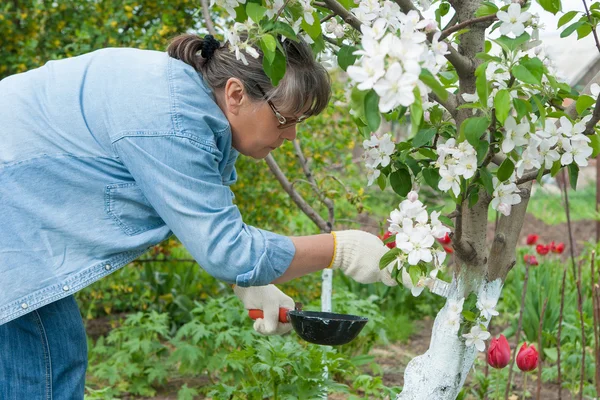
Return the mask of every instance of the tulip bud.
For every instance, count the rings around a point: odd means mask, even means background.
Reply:
[[[442,244],[445,245],[450,244],[451,240],[449,235],[448,233],[444,233],[446,234],[441,238],[436,239]]]
[[[535,256],[536,255],[525,255],[524,258],[526,263],[531,266],[536,266],[540,264]]]
[[[391,249],[395,248],[396,246],[396,245],[395,241],[390,241],[392,242],[386,243],[386,246]],[[382,240],[384,241],[393,235],[392,234],[392,233],[388,231],[383,235],[383,236]]]
[[[498,339],[492,338],[488,349],[487,358],[488,364],[494,368],[501,369],[507,366],[510,360],[510,347],[508,342],[505,336],[501,334]]]
[[[454,252],[453,248],[449,246],[444,245],[443,248],[446,253],[451,254]]]
[[[551,250],[554,252],[558,254],[562,254],[563,253],[565,248],[565,244],[563,242],[559,242],[559,243],[555,245],[555,247]]]
[[[524,343],[517,354],[516,361],[518,367],[521,371],[526,372],[532,371],[537,368],[539,355],[535,347],[532,345],[528,347],[526,342]]]
[[[529,234],[527,237],[526,241],[527,245],[532,245],[536,244],[539,238],[539,235],[533,234]]]
[[[545,245],[539,244],[536,247],[536,252],[541,255],[545,255],[550,251],[550,247]]]

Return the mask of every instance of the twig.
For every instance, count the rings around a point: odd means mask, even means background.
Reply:
[[[568,192],[568,182],[565,169],[562,170],[563,180],[563,187],[565,202],[565,208],[567,220],[568,233],[570,250],[570,254],[573,272],[573,279],[576,279],[577,275],[576,274],[576,267],[574,251],[575,251],[573,238],[571,221],[570,214],[570,210]]]
[[[447,24],[442,30],[442,31],[446,31],[447,30],[453,26],[458,23],[458,14],[456,13],[455,12],[453,16],[451,19]]]
[[[562,385],[561,362],[561,338],[563,317],[564,307],[565,291],[566,287],[567,263],[566,262],[563,269],[563,273],[561,289],[561,301],[560,306],[558,327],[557,338],[557,376],[559,388],[558,397],[559,400],[563,399],[562,398]]]
[[[285,8],[289,4],[290,0],[286,0],[282,7],[279,9],[275,17],[275,21],[277,21]]]
[[[341,17],[343,20],[358,31],[361,32],[360,28],[362,24],[359,20],[342,5],[338,1],[334,0],[324,0],[325,6],[330,10]]]
[[[519,185],[537,178],[539,171],[540,170],[535,170],[524,174],[521,178],[516,181],[516,184]],[[547,169],[543,172],[542,176],[547,174],[551,172],[551,170]]]
[[[322,24],[336,16],[338,14],[333,13],[331,14],[330,14],[324,17],[320,20],[321,24]]]
[[[475,18],[470,20],[464,21],[442,31],[441,35],[439,39],[440,40],[447,38],[451,34],[464,28],[474,24],[485,22],[491,22],[497,20],[497,18],[495,14]]]
[[[453,118],[455,117],[457,110],[457,100],[456,96],[452,95],[449,94],[447,100],[445,101],[440,98],[434,93],[430,93],[428,96],[430,101],[432,101],[436,102],[445,108],[450,114]]]
[[[589,24],[591,25],[593,36],[595,40],[596,46],[600,53],[600,42],[598,38],[596,30],[596,26],[592,21],[589,10],[587,5],[586,0],[582,0],[584,5]]]
[[[581,329],[582,339],[582,360],[581,369],[580,384],[579,399],[583,400],[583,396],[585,377],[585,366],[586,346],[586,342],[585,327],[583,313],[583,297],[581,287],[582,272],[581,263],[578,263],[578,276],[576,282],[578,297],[578,309],[580,316]]]
[[[511,364],[509,370],[509,375],[505,392],[505,400],[507,400],[510,392],[512,378],[512,374],[518,350],[521,328],[522,330],[522,324],[527,287],[529,276],[529,264],[525,263],[525,277],[524,277],[522,294],[518,326],[517,330],[515,334],[515,349],[513,353]]]
[[[201,0],[202,11],[203,15],[206,25],[207,29],[212,36],[216,35],[217,33],[214,27],[214,26],[209,10],[209,5],[207,0]]]
[[[591,261],[590,265],[591,269],[591,282],[593,326],[594,338],[594,351],[596,366],[595,370],[596,390],[597,394],[600,395],[600,331],[599,327],[600,323],[600,286],[596,285],[595,279],[596,275],[595,270],[595,251],[592,251],[591,256]]]
[[[547,297],[544,302],[540,317],[538,336],[538,349],[540,354],[544,354],[543,353],[542,345],[543,341],[542,333],[543,329],[543,322],[546,309],[548,301]],[[537,383],[537,389],[536,400],[540,400],[541,398],[542,370],[542,359],[540,356],[539,360],[537,374],[538,378]]]
[[[294,139],[293,144],[295,151],[297,155],[303,171],[308,181],[317,195],[320,201],[327,207],[329,216],[328,223],[329,230],[325,232],[330,232],[333,226],[334,222],[334,204],[332,200],[326,197],[322,191],[319,187],[309,167],[306,159],[303,153],[300,143],[299,139]]]
[[[300,194],[293,189],[291,184],[279,167],[271,154],[269,154],[265,159],[269,168],[282,187],[288,194],[292,200],[322,231],[326,232],[330,230],[326,221],[304,200]]]
[[[592,115],[592,118],[587,122],[584,133],[586,135],[590,135],[594,133],[594,128],[596,124],[600,121],[600,96],[598,96]]]

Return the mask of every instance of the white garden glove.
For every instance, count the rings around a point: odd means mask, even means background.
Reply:
[[[334,255],[331,267],[334,269],[339,268],[344,274],[361,283],[367,283],[382,282],[389,286],[393,286],[398,285],[396,281],[391,275],[392,264],[382,270],[379,267],[380,259],[389,250],[378,237],[370,233],[358,230],[346,230],[333,232],[335,243]]]
[[[246,287],[233,286],[234,292],[243,302],[245,309],[250,310],[255,309],[263,311],[264,318],[256,319],[254,323],[254,329],[259,333],[265,335],[280,335],[289,332],[292,328],[291,323],[283,323],[279,322],[279,307],[293,310],[295,306],[294,300],[285,294],[272,284],[264,286]]]

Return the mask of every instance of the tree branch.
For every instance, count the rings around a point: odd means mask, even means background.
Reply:
[[[594,133],[594,129],[596,124],[600,121],[600,96],[598,96],[594,109],[591,120],[586,124],[586,126],[584,134],[586,135],[590,135]]]
[[[201,0],[202,9],[203,17],[204,17],[207,29],[212,36],[216,35],[217,33],[214,27],[214,26],[209,10],[209,5],[207,0]]]
[[[333,226],[334,222],[334,205],[333,201],[325,196],[322,191],[319,187],[309,167],[306,159],[304,156],[300,143],[299,139],[294,139],[293,142],[294,148],[304,173],[308,181],[317,195],[320,201],[327,207],[328,211],[329,218],[328,222],[329,230],[326,232],[329,232]]]
[[[446,38],[451,34],[464,28],[474,24],[485,22],[492,22],[498,19],[495,14],[491,14],[493,15],[489,15],[472,19],[470,20],[464,21],[442,31],[441,35],[439,40],[442,40]]]
[[[457,109],[457,105],[458,101],[456,95],[449,93],[448,98],[445,102],[434,93],[433,92],[428,95],[430,101],[436,102],[446,109],[450,114],[453,118],[455,116]]]
[[[269,168],[279,182],[282,187],[288,194],[292,200],[323,232],[331,231],[326,221],[305,201],[299,193],[294,190],[291,184],[279,167],[271,154],[269,154],[265,159]]]
[[[516,181],[516,184],[519,185],[533,180],[537,178],[539,171],[540,170],[534,170],[524,174],[521,178]],[[546,175],[552,171],[548,169],[547,169],[543,172],[542,176]]]
[[[361,32],[360,27],[362,24],[359,20],[342,5],[338,1],[334,0],[324,0],[326,7],[333,12],[338,15],[347,23],[358,31]]]

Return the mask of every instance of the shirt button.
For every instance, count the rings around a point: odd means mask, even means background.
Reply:
[[[22,309],[26,309],[28,308],[28,304],[26,303],[22,303],[21,305]]]
[[[64,285],[63,288],[64,291],[68,291],[70,289],[68,285]]]
[[[109,264],[106,264],[104,268],[108,271],[109,270],[113,267]]]

